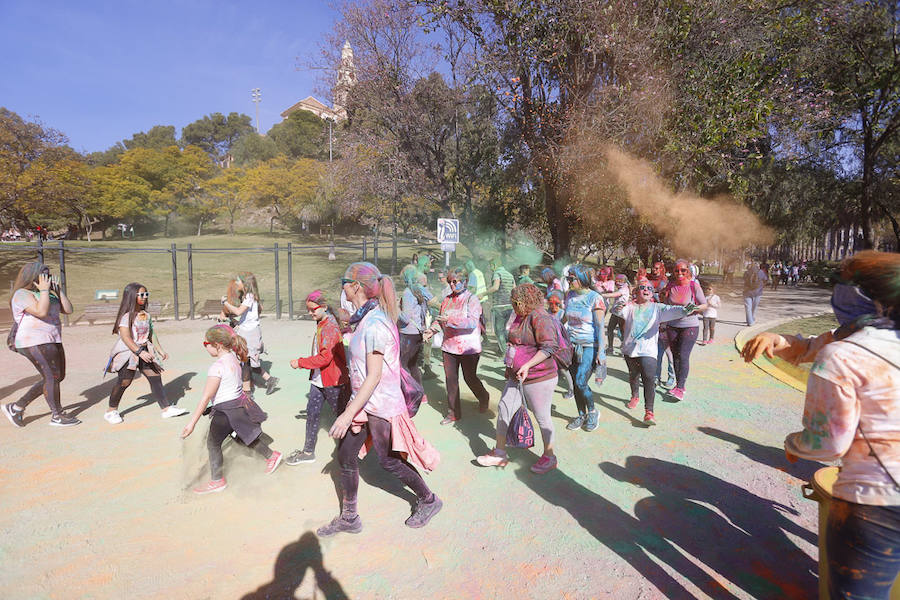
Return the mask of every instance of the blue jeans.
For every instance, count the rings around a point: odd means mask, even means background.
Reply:
[[[746,296],[743,298],[744,302],[746,322],[748,326],[754,325],[755,319],[755,314],[757,310],[761,296],[762,295],[755,295],[751,296]]]
[[[852,503],[832,497],[826,532],[826,544],[828,559],[829,589],[832,600],[855,598],[876,599],[888,599],[891,587],[900,570],[900,506],[877,506]]]
[[[666,381],[671,381],[675,379],[674,361],[671,350],[666,343],[663,337],[664,329],[660,329],[660,333],[658,339],[658,349],[656,373],[657,380],[661,379],[662,366],[663,362],[663,356],[667,357],[667,377]]]
[[[592,373],[595,354],[595,350],[593,345],[584,345],[586,346],[575,345],[572,362],[569,369],[573,379],[576,404],[580,416],[587,412],[595,409],[592,392],[589,385]]]

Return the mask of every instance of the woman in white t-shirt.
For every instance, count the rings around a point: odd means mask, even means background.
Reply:
[[[71,314],[73,309],[71,303],[56,281],[50,276],[49,267],[39,262],[25,263],[20,270],[15,281],[10,306],[16,326],[14,349],[32,363],[41,375],[41,380],[30,387],[17,402],[5,404],[2,409],[7,418],[17,427],[24,427],[24,411],[33,400],[43,394],[51,410],[50,424],[54,426],[70,426],[80,424],[79,420],[62,412],[60,393],[60,382],[64,379],[66,363],[61,336],[60,313]]]
[[[266,459],[265,474],[271,474],[282,461],[282,453],[272,450],[261,438],[262,431],[260,425],[268,416],[243,390],[241,362],[248,360],[246,341],[229,326],[221,324],[207,330],[203,344],[210,356],[218,359],[209,369],[202,399],[182,433],[182,438],[187,438],[193,431],[200,418],[209,406],[211,421],[207,439],[207,447],[210,458],[211,481],[193,490],[197,495],[222,491],[227,487],[223,472],[223,462],[222,443],[233,433],[241,442],[257,452]]]
[[[262,300],[259,293],[258,286],[255,276],[249,272],[241,272],[235,276],[236,287],[241,302],[237,305],[230,303],[227,296],[222,297],[223,312],[228,315],[232,315],[236,320],[234,327],[235,332],[245,339],[248,347],[248,359],[243,363],[242,370],[243,388],[248,394],[252,394],[252,373],[260,375],[266,384],[266,394],[270,396],[275,390],[279,379],[270,375],[261,365],[260,357],[265,351],[261,333],[260,318],[261,304]]]
[[[350,320],[350,326],[355,328],[349,346],[349,365],[352,396],[346,408],[336,419],[330,430],[331,437],[339,440],[337,454],[340,467],[340,482],[342,493],[341,514],[316,531],[320,537],[332,536],[340,532],[358,533],[363,527],[357,512],[357,496],[359,481],[358,458],[369,447],[374,449],[381,466],[415,492],[418,502],[413,514],[406,520],[406,525],[413,528],[423,527],[442,508],[442,501],[431,491],[414,465],[430,471],[439,461],[437,451],[420,436],[409,416],[402,388],[399,335],[395,325],[399,312],[399,305],[391,278],[381,274],[375,265],[367,262],[358,262],[350,265],[341,281],[343,290],[356,309]]]
[[[154,331],[152,319],[146,309],[149,302],[149,293],[146,287],[139,283],[133,282],[125,286],[116,320],[112,332],[119,336],[111,351],[104,373],[117,373],[117,381],[110,394],[108,411],[104,414],[105,420],[111,424],[120,424],[123,420],[118,410],[123,393],[131,384],[139,371],[149,380],[152,394],[162,410],[162,419],[188,414],[186,410],[171,404],[168,400],[161,379],[162,366],[157,357],[166,360],[169,356],[163,349]]]

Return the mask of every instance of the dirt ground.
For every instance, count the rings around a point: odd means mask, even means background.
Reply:
[[[187,417],[162,421],[143,378],[126,391],[121,408],[125,423],[111,427],[102,417],[113,378],[100,378],[113,337],[108,326],[74,326],[64,331],[69,373],[62,385],[64,404],[85,423],[68,429],[52,428],[42,397],[28,407],[26,428],[18,429],[0,419],[0,558],[0,599],[131,598],[221,599],[240,598],[813,598],[817,587],[817,504],[802,497],[799,487],[820,465],[803,461],[789,466],[781,449],[785,434],[799,427],[803,396],[740,360],[730,342],[744,318],[739,296],[724,290],[717,344],[694,349],[687,399],[675,405],[657,397],[657,426],[646,430],[640,421],[642,406],[629,412],[626,371],[622,357],[610,357],[610,378],[595,394],[601,414],[599,429],[591,433],[564,429],[575,407],[558,392],[554,410],[559,469],[541,477],[528,471],[541,449],[514,451],[507,469],[479,468],[472,459],[492,447],[495,408],[503,383],[502,365],[494,353],[485,354],[479,372],[491,392],[491,414],[478,415],[473,397],[463,385],[464,417],[455,427],[440,427],[446,404],[441,381],[427,383],[429,402],[415,419],[419,430],[442,452],[442,464],[425,479],[444,501],[444,510],[423,530],[403,526],[415,496],[383,473],[373,456],[362,462],[360,496],[363,533],[320,540],[312,532],[337,514],[336,468],[326,431],[332,417],[326,409],[315,464],[282,467],[265,476],[263,460],[237,445],[226,442],[226,492],[197,498],[188,490],[208,478],[205,418],[186,442],[178,437]],[[308,353],[313,323],[266,320],[262,325],[273,373],[282,379],[277,393],[257,396],[270,418],[262,428],[285,454],[302,445],[308,373],[289,369],[288,360]],[[200,343],[209,321],[159,322],[160,337],[171,355],[164,377],[168,396],[191,410],[197,403],[210,362]],[[762,320],[827,311],[827,293],[803,288],[765,294],[758,317]],[[14,401],[37,377],[25,359],[6,351],[0,353],[0,401]]]

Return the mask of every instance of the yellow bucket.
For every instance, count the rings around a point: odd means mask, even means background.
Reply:
[[[828,583],[828,564],[825,535],[827,530],[827,524],[833,486],[836,481],[839,471],[838,467],[823,467],[814,473],[812,481],[802,486],[802,493],[805,498],[814,500],[819,503],[819,534],[818,538],[819,556],[819,600],[829,600]],[[900,600],[900,576],[897,577],[891,589],[890,600]]]

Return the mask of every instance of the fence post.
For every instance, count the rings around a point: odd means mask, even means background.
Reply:
[[[373,242],[373,264],[378,268],[378,259],[379,239],[379,235],[375,235]]]
[[[65,256],[64,241],[60,240],[58,243],[59,251],[59,261],[60,287],[63,295],[67,296],[67,286],[65,264]],[[69,315],[64,313],[63,317],[65,325],[69,326]]]
[[[195,318],[194,303],[194,289],[192,265],[192,244],[188,242],[187,253],[189,296],[189,319],[193,320]]]
[[[294,320],[293,305],[293,293],[292,270],[292,242],[289,242],[287,246],[288,270],[288,303],[289,301],[288,312],[289,320]]]
[[[281,302],[280,297],[279,274],[279,246],[277,242],[274,245],[274,266],[275,288],[276,318],[280,320],[281,316]]]
[[[37,243],[38,247],[37,254],[38,252],[38,258],[39,262],[44,263],[45,258],[44,253],[43,235],[39,231]]]
[[[367,254],[367,240],[364,236],[362,244],[362,261],[366,261],[368,257]]]
[[[173,305],[174,317],[176,321],[179,320],[178,290],[177,281],[177,251],[176,244],[173,243],[170,250],[172,259],[172,269],[173,291]]]
[[[395,222],[393,226],[392,247],[392,262],[391,271],[392,275],[397,273],[397,249],[397,226]]]

